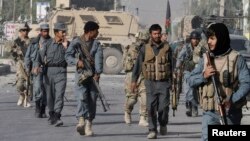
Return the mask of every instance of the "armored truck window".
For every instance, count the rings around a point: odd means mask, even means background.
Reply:
[[[84,23],[88,22],[89,21],[93,21],[97,23],[99,22],[97,20],[94,16],[90,15],[80,15],[80,17]]]
[[[70,16],[57,16],[57,22],[62,22],[66,24],[71,24],[74,19],[74,17]]]
[[[104,16],[108,24],[113,24],[122,25],[123,23],[119,17],[115,16]]]

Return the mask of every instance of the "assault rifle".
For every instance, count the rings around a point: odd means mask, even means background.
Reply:
[[[172,104],[173,116],[175,116],[175,112],[177,109],[178,104],[177,93],[177,85],[176,87],[177,83],[177,79],[176,76],[177,78],[176,74],[178,73],[174,72],[173,72],[172,87],[172,96],[171,94],[172,98],[171,97],[172,103],[171,101]]]
[[[225,125],[229,124],[227,122],[226,114],[226,110],[223,104],[223,101],[220,95],[216,84],[215,77],[213,74],[211,77],[214,88],[215,94],[217,98],[216,98],[218,105],[220,117],[220,121],[221,125]],[[206,65],[211,65],[209,66],[213,65],[211,63],[210,56],[210,52],[208,51],[206,51],[206,55],[208,62],[209,63]]]
[[[177,109],[177,105],[178,107],[180,95],[182,90],[181,91],[182,83],[182,76],[177,71],[173,71],[173,75],[172,78],[173,76],[172,82],[173,80],[172,85],[172,104],[173,116],[175,116],[175,112]]]
[[[182,85],[182,67],[180,67],[179,71],[177,71],[173,70],[172,79],[172,100],[171,98],[172,104],[173,116],[175,116],[175,112],[177,109],[177,107],[179,103],[180,96],[182,89],[181,91]]]
[[[94,61],[88,51],[82,50],[82,46],[81,44],[81,47],[80,47],[77,49],[79,54],[80,54],[80,56],[79,58],[83,61],[84,65],[84,68],[82,69],[77,69],[80,70],[81,76],[79,80],[78,84],[80,84],[84,83],[85,80],[90,79],[93,83],[95,87],[98,92],[97,93],[102,105],[103,111],[105,112],[109,110],[110,108],[108,103],[99,85],[96,81],[96,80],[93,79],[94,71],[93,64],[90,63],[94,63]]]

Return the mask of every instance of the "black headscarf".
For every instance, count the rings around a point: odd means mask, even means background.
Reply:
[[[230,45],[230,41],[229,32],[226,26],[222,23],[214,23],[216,24],[212,24],[208,29],[208,37],[211,36],[215,35],[217,39],[217,42],[215,50],[211,51],[215,56],[223,55],[224,54],[230,51],[231,49]]]

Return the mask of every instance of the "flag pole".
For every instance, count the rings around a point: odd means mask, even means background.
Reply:
[[[166,13],[165,30],[166,34],[168,34],[168,40],[169,42],[170,40],[169,39],[171,39],[171,12],[169,0],[165,1],[167,2]]]

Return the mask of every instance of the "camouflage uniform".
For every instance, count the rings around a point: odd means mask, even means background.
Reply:
[[[147,126],[148,124],[146,121],[147,117],[146,98],[146,89],[145,87],[143,75],[141,74],[137,82],[137,91],[136,93],[132,93],[131,90],[132,74],[132,70],[135,63],[136,59],[138,55],[139,49],[142,44],[141,42],[136,42],[126,48],[126,52],[124,53],[124,57],[123,66],[126,73],[125,82],[125,86],[126,99],[124,107],[125,113],[125,122],[128,124],[132,123],[131,122],[131,113],[135,104],[137,103],[137,101],[138,99],[140,103],[140,107],[139,111],[140,115],[140,120],[139,125],[143,126]]]
[[[26,70],[24,64],[24,57],[28,47],[30,43],[30,38],[22,39],[19,37],[12,43],[10,51],[11,55],[13,58],[16,64],[16,84],[17,90],[20,94],[20,96],[17,105],[21,106],[21,105],[25,107],[30,107],[29,99],[28,98],[26,94],[25,94],[27,90],[26,82],[28,78],[27,75]]]

